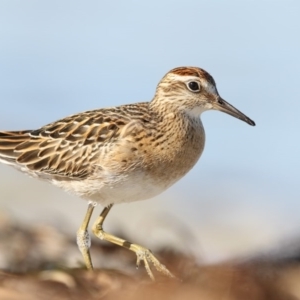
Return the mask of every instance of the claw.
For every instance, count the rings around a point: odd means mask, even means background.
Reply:
[[[156,257],[154,256],[150,250],[137,245],[134,245],[139,248],[136,252],[137,258],[136,266],[139,267],[141,261],[143,261],[147,273],[152,280],[155,281],[155,278],[152,272],[150,266],[150,262],[156,269],[156,270],[171,278],[176,278],[164,265],[160,263]]]
[[[141,259],[137,258],[136,267],[137,271],[139,268],[140,264],[140,260]]]

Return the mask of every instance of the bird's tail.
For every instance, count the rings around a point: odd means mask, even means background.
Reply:
[[[24,131],[0,131],[0,162],[5,163],[11,165],[16,165],[16,161],[17,157],[19,154],[15,151],[17,147],[21,144],[25,142],[30,138],[30,134],[31,130],[28,130]]]

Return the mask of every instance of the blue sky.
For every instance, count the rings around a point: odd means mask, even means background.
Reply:
[[[298,139],[300,124],[299,112],[300,44],[299,34],[300,28],[299,13],[300,5],[299,1],[231,1],[85,1],[0,1],[0,129],[7,130],[36,128],[44,124],[74,113],[90,109],[148,100],[153,97],[156,85],[163,75],[174,67],[188,65],[202,67],[212,74],[216,81],[220,95],[255,121],[257,126],[253,127],[220,112],[205,112],[202,117],[207,138],[205,151],[197,166],[180,182],[166,193],[166,198],[173,198],[163,206],[167,210],[174,207],[174,213],[187,216],[200,226],[218,226],[226,224],[243,228],[243,223],[249,216],[249,224],[265,224],[273,235],[279,230],[281,235],[300,232],[299,163],[300,144]]]

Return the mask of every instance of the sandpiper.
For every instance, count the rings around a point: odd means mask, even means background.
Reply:
[[[151,265],[166,276],[173,277],[172,273],[146,248],[109,234],[103,230],[103,222],[114,204],[143,200],[153,197],[164,191],[185,175],[196,163],[203,152],[205,141],[205,133],[200,117],[202,112],[213,109],[227,113],[253,126],[256,124],[249,118],[220,97],[214,79],[205,70],[195,67],[179,67],[168,72],[159,83],[152,101],[88,111],[73,115],[44,126],[36,130],[12,131],[0,131],[0,161],[10,165],[27,174],[47,181],[90,202],[83,222],[77,232],[77,242],[87,268],[93,269],[89,248],[91,243],[88,228],[89,222],[95,206],[99,203],[105,207],[93,226],[93,232],[99,238],[127,248],[137,254],[137,266],[143,261],[148,274],[154,280]]]

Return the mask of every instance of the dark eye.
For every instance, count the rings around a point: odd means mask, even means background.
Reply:
[[[198,83],[194,81],[192,81],[188,83],[188,87],[191,91],[196,92],[200,91],[200,88]]]

